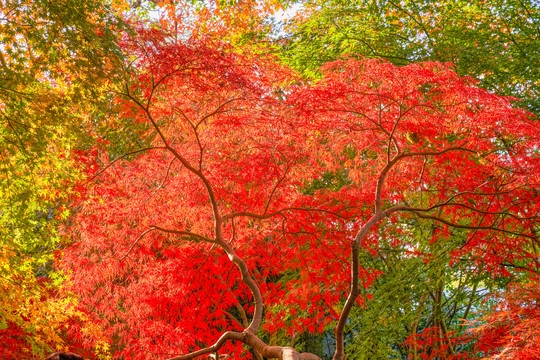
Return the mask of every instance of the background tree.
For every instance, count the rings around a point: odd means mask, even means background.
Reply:
[[[409,225],[412,230],[407,234],[396,234],[398,241],[381,239],[376,256],[366,252],[361,257],[361,263],[380,270],[383,274],[368,291],[371,298],[364,307],[358,308],[351,316],[349,328],[350,333],[349,350],[354,357],[360,359],[378,359],[415,357],[432,350],[435,344],[424,339],[428,335],[433,336],[433,332],[425,329],[440,329],[444,335],[443,341],[449,342],[454,353],[462,353],[472,352],[473,338],[462,323],[462,319],[478,317],[480,309],[485,308],[485,297],[496,289],[504,286],[508,280],[501,278],[494,279],[491,273],[481,271],[481,267],[464,258],[455,261],[452,252],[463,244],[470,235],[469,231],[454,230],[442,239],[437,239],[433,236],[439,227],[436,223],[412,221]],[[454,261],[453,267],[448,265]]]
[[[285,42],[286,57],[294,67],[311,74],[326,61],[334,60],[345,54],[355,54],[372,58],[383,58],[395,64],[402,65],[428,60],[454,63],[458,73],[479,80],[480,86],[502,95],[518,97],[523,101],[523,106],[538,116],[540,110],[539,101],[538,67],[532,65],[539,62],[540,16],[538,1],[491,0],[485,1],[385,1],[337,1],[329,2],[303,1],[303,11],[291,22]]]
[[[272,0],[256,1],[252,0],[244,1],[195,1],[173,0],[150,0],[146,1],[129,1],[136,15],[147,22],[152,22],[158,20],[161,28],[170,30],[177,38],[184,39],[194,35],[201,35],[232,44],[240,52],[248,46],[252,52],[256,49],[261,52],[268,52],[273,45],[269,35],[278,31],[278,23],[274,20],[274,15],[283,11],[288,5],[288,1]]]
[[[92,145],[88,138],[99,124],[99,113],[105,111],[99,100],[103,98],[102,90],[106,83],[114,79],[113,72],[121,70],[122,59],[115,35],[126,26],[105,3],[72,0],[55,2],[6,0],[0,2],[0,156],[0,301],[0,335],[4,340],[0,346],[6,359],[32,355],[39,356],[64,343],[62,322],[77,314],[58,293],[62,288],[63,276],[52,269],[56,252],[66,241],[59,236],[56,226],[68,217],[69,186],[80,176],[72,155],[75,149],[87,149]],[[17,337],[24,346],[16,351]]]

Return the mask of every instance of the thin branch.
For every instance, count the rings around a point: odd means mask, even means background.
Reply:
[[[493,226],[484,226],[464,225],[453,223],[440,217],[430,215],[426,215],[422,214],[418,211],[409,211],[412,213],[421,218],[434,220],[455,228],[470,229],[487,230],[491,230],[500,232],[516,236],[520,236],[528,238],[534,239],[534,237],[530,235],[518,232],[503,229]]]
[[[97,173],[85,182],[81,184],[77,185],[78,186],[85,186],[99,176],[104,172],[110,167],[120,160],[121,160],[131,155],[146,151],[160,149],[166,150],[166,147],[147,147],[149,148],[145,148],[130,152],[127,153],[117,158],[111,162]]]
[[[218,114],[226,112],[221,110],[228,104],[234,101],[241,100],[243,99],[241,98],[233,98],[226,101],[215,110],[212,112],[206,115],[199,120],[195,127],[196,130],[200,125],[202,123],[209,118]]]
[[[399,111],[400,113],[397,120],[396,120],[392,129],[389,135],[388,143],[387,148],[387,162],[390,162],[391,158],[391,144],[393,140],[395,142],[398,153],[399,153],[399,146],[396,141],[394,137],[394,134],[403,115],[401,111],[402,111],[402,107],[400,105],[400,109]]]
[[[424,157],[424,159],[421,171],[418,182],[418,186],[420,190],[421,189],[422,179],[423,181],[423,176],[425,172],[425,169],[427,161],[427,157]]]
[[[231,340],[242,341],[246,336],[242,333],[227,331],[212,345],[206,348],[204,348],[186,355],[178,356],[167,359],[170,360],[187,360],[195,358],[199,356],[205,355],[207,354],[214,353],[223,347],[227,341]]]
[[[252,320],[246,331],[256,334],[258,331],[262,322],[264,307],[262,295],[258,286],[251,276],[247,265],[243,259],[239,256],[236,253],[232,246],[223,240],[221,236],[218,235],[215,242],[226,252],[231,262],[232,262],[239,268],[241,275],[241,279],[252,292],[254,301],[254,311]]]
[[[404,153],[400,156],[404,158],[406,157],[423,156],[438,156],[451,151],[462,151],[469,152],[474,154],[478,153],[472,149],[468,149],[463,147],[466,143],[464,143],[460,146],[454,147],[444,149],[440,151],[434,152],[416,152]]]
[[[165,176],[163,180],[159,186],[152,192],[145,201],[144,204],[146,204],[152,196],[153,197],[157,192],[157,191],[161,189],[164,185],[169,176],[170,170],[174,161],[177,160],[174,156],[169,163],[168,167],[167,168]]]
[[[225,315],[227,315],[230,319],[236,323],[241,326],[248,326],[245,324],[241,321],[235,316],[229,312],[228,311],[224,311]]]
[[[287,167],[284,172],[283,175],[277,182],[273,188],[267,200],[263,214],[266,214],[270,205],[272,198],[275,192],[281,183],[282,183],[286,176],[290,168],[289,164],[287,164]]]
[[[481,214],[490,215],[505,215],[513,218],[517,220],[529,220],[538,219],[539,217],[537,214],[536,216],[522,217],[517,215],[509,212],[494,212],[481,210],[473,207],[466,204],[460,203],[449,202],[442,204],[433,206],[432,208],[443,206],[448,206],[463,207],[470,210]],[[430,211],[428,210],[420,209],[416,209],[416,211]]]
[[[120,261],[124,260],[131,252],[140,240],[148,233],[156,229],[153,226],[145,231],[134,241],[129,249],[124,256],[123,256],[118,260]]]
[[[184,236],[192,237],[200,240],[206,242],[215,244],[217,242],[214,240],[199,234],[193,233],[188,231],[184,231],[171,229],[166,229],[152,224],[151,228],[154,229],[158,230],[162,232]]]
[[[257,219],[268,219],[275,216],[280,215],[286,212],[291,211],[320,212],[330,214],[339,218],[344,218],[342,219],[348,218],[335,212],[323,209],[311,208],[287,207],[289,208],[284,208],[274,212],[265,214],[258,214],[245,211],[236,212],[228,214],[222,216],[222,220],[224,221],[238,217],[249,217]],[[345,208],[338,210],[340,211],[345,209]]]

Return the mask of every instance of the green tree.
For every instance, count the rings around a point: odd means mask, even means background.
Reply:
[[[444,347],[448,350],[445,356],[455,355],[466,352],[472,352],[471,337],[466,326],[463,326],[462,319],[473,319],[479,316],[478,311],[485,307],[486,295],[505,286],[509,281],[501,277],[494,278],[482,265],[464,256],[452,259],[456,252],[472,234],[468,231],[453,229],[443,237],[436,236],[440,228],[436,223],[411,221],[407,226],[411,231],[406,234],[396,234],[391,238],[381,239],[376,251],[376,256],[366,252],[361,257],[362,264],[375,268],[384,274],[366,293],[371,299],[362,307],[357,308],[349,325],[350,339],[348,351],[357,359],[413,359],[439,351]]]
[[[517,97],[523,100],[523,106],[536,114],[540,114],[540,71],[537,65],[540,61],[540,2],[532,0],[508,0],[442,1],[412,0],[397,1],[391,0],[334,0],[330,1],[308,0],[304,2],[304,12],[289,23],[285,57],[294,67],[312,75],[323,62],[335,59],[345,54],[357,54],[367,57],[382,58],[399,65],[420,61],[454,62],[458,73],[480,80],[480,86],[503,95]]]

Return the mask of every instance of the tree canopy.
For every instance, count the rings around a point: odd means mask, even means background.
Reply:
[[[305,3],[308,18],[299,16],[287,28],[294,36],[285,42],[272,35],[273,14],[285,3],[79,2],[75,0],[53,6],[44,2],[6,2],[2,15],[2,150],[0,230],[0,322],[1,354],[8,358],[43,358],[48,351],[70,351],[91,359],[188,359],[208,357],[302,359],[351,358],[470,359],[502,354],[510,358],[536,358],[537,280],[540,189],[540,129],[534,115],[534,68],[523,66],[534,50],[535,4],[482,4],[410,3]],[[463,49],[477,52],[482,37],[487,48],[508,57],[492,67],[465,58]],[[344,40],[345,33],[370,34],[373,41]],[[524,20],[511,17],[516,8],[529,10]],[[454,22],[439,26],[454,11],[462,15]],[[507,31],[496,25],[507,21]],[[304,69],[303,75],[288,67]]]
[[[382,58],[399,65],[428,60],[454,63],[457,73],[475,78],[480,81],[480,86],[502,95],[519,97],[524,107],[538,116],[540,109],[538,101],[539,95],[538,70],[540,42],[540,8],[538,2],[533,0],[443,1],[427,1],[417,0],[397,1],[377,0],[369,1],[355,0],[315,1],[304,1],[304,10],[292,21],[286,42],[287,56],[294,67],[310,72],[314,71],[325,62],[335,59],[344,54],[355,54],[372,58]]]

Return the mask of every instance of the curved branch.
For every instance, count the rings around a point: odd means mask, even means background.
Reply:
[[[204,175],[201,170],[195,168],[171,146],[150,112],[148,106],[146,107],[130,94],[129,90],[126,85],[127,92],[125,95],[129,98],[140,108],[145,112],[146,116],[158,134],[166,149],[172,153],[182,164],[187,169],[200,178],[207,190],[213,212],[215,226],[216,236],[219,237],[221,232],[220,225],[220,219],[218,204],[212,187],[208,179]]]
[[[148,233],[154,230],[156,230],[155,229],[151,227],[142,233],[133,243],[128,250],[125,255],[120,258],[119,261],[121,261],[125,259],[131,252],[137,243]]]
[[[338,323],[335,328],[335,332],[336,348],[333,360],[345,360],[344,345],[344,332],[345,326],[353,306],[357,298],[360,294],[359,283],[359,257],[360,245],[362,241],[374,225],[383,218],[383,213],[379,213],[372,216],[367,223],[362,226],[354,240],[351,253],[351,289],[339,318]]]
[[[217,352],[220,348],[224,346],[227,341],[232,340],[241,342],[249,346],[266,358],[275,358],[283,360],[321,360],[321,358],[314,354],[308,353],[299,353],[294,349],[290,347],[272,346],[268,345],[248,330],[241,333],[229,331],[224,333],[218,340],[216,343],[206,348],[188,354],[174,357],[167,360],[189,360],[204,355]]]
[[[484,226],[464,225],[453,223],[440,217],[431,215],[426,215],[422,214],[418,211],[409,211],[412,213],[421,218],[434,220],[455,228],[467,229],[476,230],[491,230],[500,232],[516,236],[520,236],[532,239],[535,239],[535,237],[531,235],[526,234],[503,229],[493,226]]]
[[[187,360],[195,358],[199,356],[205,355],[207,354],[214,353],[224,346],[226,342],[230,340],[243,341],[245,334],[231,331],[227,331],[211,346],[185,355],[177,356],[166,360]]]
[[[76,186],[84,186],[88,184],[88,183],[92,181],[104,172],[110,167],[120,160],[128,156],[142,152],[151,150],[160,149],[164,150],[168,148],[165,147],[149,147],[145,148],[129,152],[117,158],[111,162],[97,173],[89,179],[83,183]]]
[[[335,212],[323,209],[311,208],[287,207],[289,208],[284,208],[274,212],[270,213],[257,214],[245,211],[241,211],[228,214],[222,216],[222,220],[225,221],[229,219],[233,219],[237,217],[248,217],[258,219],[268,219],[275,216],[280,215],[288,211],[297,211],[316,212],[320,212],[328,214],[341,218],[347,218]]]
[[[449,206],[462,207],[470,210],[477,213],[487,215],[504,215],[513,218],[517,220],[529,220],[538,219],[540,216],[534,216],[522,217],[512,213],[508,212],[495,212],[482,210],[466,204],[454,202],[444,202],[446,203],[438,204],[434,205],[429,208],[424,209],[420,208],[416,208],[406,209],[406,210],[422,212],[427,212],[433,209],[445,206]]]
[[[237,255],[231,245],[224,241],[220,237],[216,237],[216,242],[227,254],[231,262],[233,262],[239,269],[241,273],[241,279],[252,292],[254,300],[254,312],[252,320],[246,331],[255,334],[257,333],[262,322],[264,307],[261,291],[255,281],[251,276],[247,265],[243,259]]]
[[[189,236],[200,240],[205,242],[212,243],[216,244],[216,241],[207,237],[194,233],[186,231],[177,230],[171,229],[166,229],[152,224],[151,228],[154,229],[158,230],[162,232],[174,234],[182,236]]]
[[[406,157],[421,156],[438,156],[451,151],[462,151],[469,152],[474,154],[478,153],[477,152],[471,149],[466,148],[462,147],[467,143],[465,142],[460,146],[452,147],[444,149],[440,151],[432,152],[414,152],[404,153],[400,156],[404,158]]]
[[[393,212],[403,210],[407,210],[408,206],[396,206],[382,211],[382,190],[387,176],[390,170],[403,158],[417,156],[435,156],[443,154],[447,152],[457,150],[462,151],[475,152],[466,148],[458,147],[452,147],[436,152],[415,152],[398,154],[394,158],[387,162],[386,166],[382,169],[379,175],[375,192],[375,213],[361,228],[358,232],[353,242],[351,254],[351,289],[342,311],[335,330],[336,348],[334,356],[334,360],[341,360],[345,359],[344,344],[344,331],[347,320],[357,298],[361,294],[358,283],[359,279],[359,253],[361,243],[375,224],[379,221]]]
[[[158,134],[165,147],[169,151],[184,165],[184,167],[200,178],[206,188],[210,201],[213,212],[215,236],[215,240],[209,239],[203,236],[182,231],[173,230],[169,230],[154,226],[157,229],[166,232],[182,235],[194,236],[204,241],[215,243],[222,247],[229,257],[229,258],[240,270],[242,280],[253,294],[255,305],[254,315],[252,321],[246,331],[257,333],[261,325],[263,313],[263,304],[262,295],[259,288],[251,276],[249,270],[245,261],[238,256],[230,245],[223,240],[222,227],[224,219],[220,215],[217,200],[215,196],[214,191],[209,181],[204,175],[201,170],[195,168],[169,144],[167,139],[156,122],[149,110],[149,103],[146,107],[129,93],[129,89],[126,88],[128,97],[140,108],[145,112],[146,116]]]
[[[284,180],[290,168],[289,164],[287,164],[287,166],[283,174],[278,180],[272,190],[267,200],[264,211],[264,214],[266,214],[268,210],[273,197],[276,191],[279,186]]]
[[[215,243],[215,241],[213,240],[198,234],[185,231],[174,230],[161,228],[162,227],[152,225],[152,226],[141,234],[132,244],[128,250],[125,255],[124,255],[118,260],[121,261],[128,256],[139,241],[148,233],[155,230],[158,230],[162,232],[175,234],[183,236],[190,236],[199,239],[199,240],[211,243]]]

